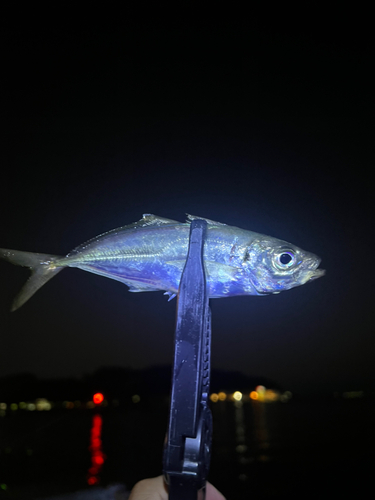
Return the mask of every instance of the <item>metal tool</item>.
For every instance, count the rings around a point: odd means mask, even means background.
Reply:
[[[204,500],[206,479],[209,468],[212,431],[212,418],[208,403],[210,375],[211,314],[209,307],[205,274],[203,252],[207,223],[203,220],[193,220],[191,224],[188,255],[181,279],[178,296],[177,315],[175,335],[175,348],[168,433],[164,453],[164,474],[169,487],[169,500]]]

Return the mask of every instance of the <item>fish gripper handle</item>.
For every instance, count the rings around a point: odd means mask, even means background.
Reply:
[[[211,453],[212,418],[208,403],[210,374],[211,330],[211,315],[209,307],[203,255],[207,221],[196,219],[191,222],[188,255],[181,278],[178,296],[177,314],[175,336],[175,345],[168,433],[164,453],[164,474],[169,487],[169,500],[181,500],[204,499],[206,479],[208,473]]]

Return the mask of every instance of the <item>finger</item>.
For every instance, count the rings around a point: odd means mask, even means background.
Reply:
[[[208,481],[206,484],[206,500],[226,500],[224,496],[210,483]]]
[[[163,475],[157,477],[139,481],[133,488],[128,500],[168,500],[168,493],[167,486],[165,483]],[[211,483],[207,482],[206,487],[206,500],[226,500],[225,498]]]
[[[154,478],[145,479],[138,482],[133,488],[130,495],[128,500],[168,500],[168,494],[164,480],[164,478],[162,475]]]

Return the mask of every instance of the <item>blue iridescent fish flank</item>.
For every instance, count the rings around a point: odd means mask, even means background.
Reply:
[[[177,293],[187,254],[191,220],[204,218],[188,215],[188,222],[182,223],[146,213],[140,221],[102,234],[77,247],[65,257],[3,249],[0,249],[0,256],[14,264],[29,267],[33,273],[13,302],[12,310],[19,308],[45,283],[65,267],[74,267],[120,281],[128,286],[130,292],[164,291],[172,299]],[[205,267],[209,298],[215,298],[242,295],[263,295],[280,292],[304,284],[325,274],[325,270],[318,269],[320,258],[289,243],[278,239],[206,219],[208,225],[204,248]]]

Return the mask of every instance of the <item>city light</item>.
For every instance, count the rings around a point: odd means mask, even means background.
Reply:
[[[358,398],[362,398],[364,395],[364,391],[345,391],[347,392],[343,392],[343,398],[349,399]]]
[[[18,410],[37,411],[42,411],[57,410],[63,408],[67,410],[88,409],[92,409],[99,406],[104,409],[106,407],[118,407],[121,402],[117,399],[110,400],[105,399],[103,394],[98,392],[88,401],[82,401],[78,400],[70,401],[69,400],[52,402],[45,398],[38,398],[33,401],[26,401],[7,403],[3,401],[0,404],[0,417],[5,417],[9,412],[14,412]],[[236,405],[241,405],[250,401],[255,401],[264,403],[287,402],[291,399],[293,395],[290,391],[286,391],[282,392],[276,389],[269,389],[262,385],[258,385],[255,389],[249,392],[234,391],[233,393],[227,393],[223,391],[216,393],[212,393],[208,396],[212,403],[227,401],[232,401]],[[356,391],[337,392],[333,393],[334,398],[355,399],[366,398],[365,391]],[[130,398],[133,404],[137,404],[142,400],[140,394],[133,394]]]
[[[47,399],[43,398],[40,398],[36,400],[36,407],[37,411],[47,411],[51,410],[51,404]]]
[[[104,398],[103,394],[101,393],[98,393],[94,394],[93,398],[93,402],[97,405],[101,404],[103,402]]]

